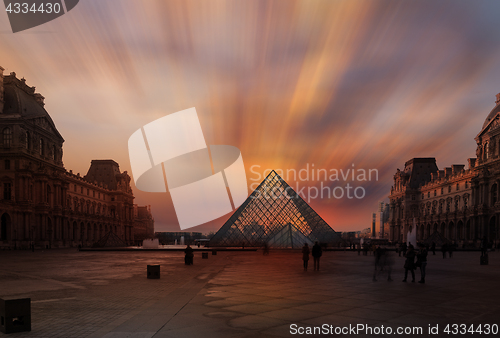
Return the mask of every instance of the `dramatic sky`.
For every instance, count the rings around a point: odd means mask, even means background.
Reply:
[[[378,181],[349,183],[367,190],[364,199],[315,198],[309,203],[337,231],[359,230],[368,227],[378,202],[387,199],[394,172],[412,157],[436,157],[440,168],[454,164],[466,163],[467,158],[475,156],[474,136],[478,133],[500,90],[500,31],[498,21],[500,1],[422,1],[355,0],[257,1],[81,0],[77,7],[61,18],[27,31],[12,34],[5,11],[0,14],[0,64],[8,75],[13,70],[46,97],[46,108],[64,138],[64,163],[66,168],[85,174],[92,159],[114,159],[130,173],[127,143],[129,136],[142,126],[164,115],[196,106],[207,143],[232,145],[241,149],[249,185],[259,178],[253,171],[277,168],[301,170],[307,166],[322,169],[378,169]],[[143,193],[134,188],[137,204],[151,204],[158,231],[178,231],[179,225],[168,194]],[[227,219],[227,215],[215,221],[192,229],[200,231],[216,230]],[[300,183],[306,187],[321,186],[319,181]],[[346,182],[323,182],[331,187],[343,186]]]

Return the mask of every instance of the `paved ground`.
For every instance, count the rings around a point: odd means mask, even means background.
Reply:
[[[10,337],[122,337],[139,338],[156,337],[292,337],[290,325],[295,324],[305,330],[326,324],[341,328],[349,325],[366,324],[375,330],[390,327],[394,334],[398,327],[423,327],[423,334],[414,336],[427,336],[428,327],[438,324],[439,334],[433,337],[454,336],[443,333],[446,324],[467,324],[467,331],[473,323],[476,330],[479,324],[500,324],[500,268],[500,252],[490,253],[490,266],[479,266],[479,252],[455,252],[453,258],[443,259],[441,255],[429,256],[427,284],[402,283],[404,258],[395,257],[392,283],[386,280],[386,275],[380,274],[377,282],[372,282],[373,256],[360,256],[355,252],[325,252],[322,261],[321,271],[303,271],[300,251],[271,251],[270,256],[263,256],[261,252],[226,252],[201,260],[201,253],[196,253],[194,266],[184,266],[182,252],[78,252],[74,250],[49,250],[32,253],[24,251],[0,252],[0,298],[6,296],[32,297],[32,332],[11,334]],[[161,263],[161,280],[146,279],[146,264]],[[358,337],[389,336],[360,331]],[[481,336],[470,332],[459,336]]]

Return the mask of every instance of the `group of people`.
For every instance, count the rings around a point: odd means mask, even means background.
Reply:
[[[417,283],[425,283],[426,270],[427,262],[428,248],[422,244],[419,244],[419,250],[415,252],[414,246],[410,243],[408,246],[407,252],[405,254],[406,259],[404,266],[405,272],[405,276],[402,282],[407,282],[408,274],[410,270],[412,277],[412,282],[415,282],[415,274],[414,270],[417,268],[420,268],[421,276],[421,280]]]
[[[318,242],[316,241],[314,245],[310,251],[309,246],[306,242],[302,248],[303,262],[304,271],[307,271],[308,267],[309,255],[311,253],[313,257],[314,263],[314,269],[315,271],[319,271],[319,266],[320,258],[322,255],[322,249]]]
[[[409,271],[411,274],[412,278],[411,282],[415,282],[415,271],[418,267],[420,269],[421,277],[419,283],[425,283],[427,261],[428,247],[421,244],[419,244],[419,249],[415,250],[414,246],[410,243],[407,246],[405,242],[405,245],[401,245],[398,251],[400,256],[402,253],[405,258],[404,268],[405,272],[403,282],[407,282]],[[384,271],[388,273],[387,281],[392,281],[391,275],[392,271],[392,266],[394,263],[393,254],[388,250],[379,246],[374,250],[375,264],[373,276],[373,281],[377,281],[377,275]]]

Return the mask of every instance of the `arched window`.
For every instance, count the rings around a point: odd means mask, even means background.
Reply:
[[[5,128],[3,131],[3,143],[4,147],[10,147],[12,143],[12,132],[10,128]]]
[[[39,143],[40,149],[40,156],[44,156],[45,153],[44,148],[44,140],[42,139],[40,139],[40,145]]]

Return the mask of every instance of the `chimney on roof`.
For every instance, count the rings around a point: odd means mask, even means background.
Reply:
[[[498,105],[500,102],[500,93],[499,93],[497,94],[496,95],[496,99],[495,103]]]
[[[3,111],[4,103],[4,92],[3,79],[3,75],[4,67],[3,69],[0,65],[0,115]]]

